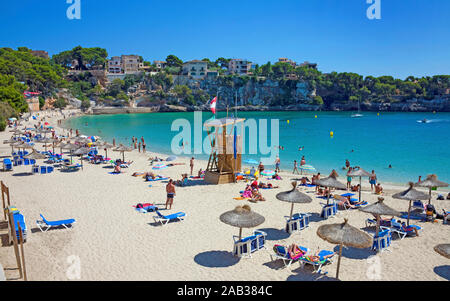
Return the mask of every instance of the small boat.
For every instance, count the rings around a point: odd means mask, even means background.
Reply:
[[[361,114],[360,106],[360,102],[358,102],[358,113],[354,114],[351,115],[351,118],[359,118],[365,116]]]
[[[418,122],[422,123],[428,123],[429,121],[428,120],[424,118],[424,119]]]

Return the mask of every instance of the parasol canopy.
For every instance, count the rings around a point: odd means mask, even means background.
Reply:
[[[349,174],[348,172],[348,176],[353,177],[359,177],[359,202],[361,202],[361,198],[362,184],[362,177],[369,177],[372,175],[369,173],[361,168],[354,168]]]
[[[396,199],[400,199],[404,200],[409,201],[408,215],[407,224],[409,227],[410,214],[411,208],[411,204],[413,200],[428,200],[429,196],[426,194],[422,192],[415,189],[414,188],[414,184],[413,182],[409,182],[410,187],[406,190],[405,191],[394,194],[392,197]]]
[[[31,153],[24,156],[23,157],[27,159],[39,160],[40,159],[46,159],[46,156],[44,154],[37,152],[34,148],[33,151]]]
[[[173,161],[177,160],[177,157],[175,156],[168,156],[170,157],[166,158],[166,161],[170,161],[168,162]]]
[[[431,204],[431,189],[435,187],[445,187],[449,186],[449,184],[438,180],[437,175],[433,174],[432,175],[428,175],[426,179],[422,181],[415,184],[416,187],[425,187],[429,188],[429,204]]]
[[[317,231],[317,235],[321,238],[333,244],[336,244],[340,246],[336,277],[337,279],[339,276],[339,270],[342,252],[342,247],[346,246],[363,249],[364,248],[368,248],[372,246],[373,241],[372,237],[368,234],[348,224],[348,219],[344,219],[344,222],[339,224],[329,224],[320,226]]]
[[[239,239],[241,239],[242,233],[242,228],[252,228],[260,225],[266,220],[263,216],[255,212],[251,211],[250,206],[246,205],[242,206],[237,206],[234,210],[225,212],[220,216],[220,220],[224,223],[232,226],[240,228]]]
[[[400,212],[384,204],[384,198],[382,197],[378,197],[378,201],[376,203],[363,207],[359,208],[360,211],[367,213],[373,214],[376,218],[377,223],[376,230],[376,235],[377,237],[379,233],[380,221],[380,217],[381,215],[394,216],[400,216]]]
[[[316,180],[316,185],[322,186],[324,187],[340,189],[345,189],[347,188],[345,184],[342,183],[337,180],[338,175],[336,171],[334,170],[333,169],[329,177],[321,179]],[[327,205],[329,204],[329,200],[330,192],[328,189],[327,200]]]
[[[265,171],[261,172],[261,175],[264,176],[271,176],[275,175],[275,171],[271,170],[263,170]]]
[[[450,259],[450,244],[439,244],[434,247],[434,250],[439,254],[449,259]]]
[[[132,151],[132,149],[123,145],[124,144],[120,144],[120,146],[114,149],[113,150],[113,151],[122,152],[123,158],[124,163],[125,161],[124,153],[126,152],[128,152]]]
[[[295,203],[308,203],[312,202],[312,198],[309,196],[297,190],[297,183],[298,182],[294,181],[291,183],[293,187],[291,190],[283,192],[278,193],[276,196],[277,199],[284,202],[288,202],[292,204],[291,206],[290,219],[292,218],[293,212],[293,208]]]
[[[334,170],[333,170],[330,175],[329,177],[316,180],[316,184],[320,186],[327,187],[329,187],[339,189],[346,189],[346,185],[342,183],[337,180],[338,175],[336,171]]]

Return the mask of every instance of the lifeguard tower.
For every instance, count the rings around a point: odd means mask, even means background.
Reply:
[[[207,131],[211,146],[211,152],[205,174],[205,182],[212,184],[234,183],[236,178],[236,173],[241,172],[242,148],[242,138],[240,135],[236,135],[236,142],[233,130],[236,126],[241,126],[241,133],[243,133],[243,121],[246,119],[238,118],[223,118],[206,121],[204,125]],[[230,127],[230,132],[227,134],[227,127]]]

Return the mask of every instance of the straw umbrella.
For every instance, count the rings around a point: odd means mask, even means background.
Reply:
[[[71,155],[70,158],[71,156],[71,165],[73,161],[72,162],[73,151],[74,151],[79,148],[79,146],[74,144],[69,143],[67,144],[63,147],[61,148],[64,149],[69,150]]]
[[[278,200],[291,203],[291,207],[290,216],[289,220],[291,220],[293,213],[294,204],[297,203],[308,203],[312,202],[312,198],[309,196],[297,190],[297,182],[295,181],[291,183],[293,187],[291,190],[284,192],[279,193],[275,196]]]
[[[39,143],[43,143],[44,145],[45,151],[47,151],[47,143],[52,143],[55,141],[51,138],[44,138],[36,141]]]
[[[434,247],[434,250],[439,254],[449,259],[450,259],[450,244],[439,244]]]
[[[380,223],[380,217],[381,215],[394,216],[400,216],[400,212],[399,212],[384,204],[384,198],[382,197],[378,197],[378,201],[376,203],[369,205],[365,207],[359,208],[360,211],[367,213],[373,214],[376,218],[377,223],[376,226],[376,232],[375,236],[377,237],[379,233]]]
[[[360,181],[359,182],[359,202],[361,202],[361,198],[362,182],[362,177],[370,177],[370,173],[369,173],[361,168],[357,168],[359,169],[353,169],[348,175],[351,177],[359,177]]]
[[[409,182],[410,187],[406,190],[405,191],[394,194],[392,197],[396,199],[400,199],[409,201],[408,215],[407,224],[409,227],[410,214],[411,208],[411,204],[413,200],[427,200],[429,196],[426,194],[413,188],[414,184],[413,182]]]
[[[101,143],[96,146],[105,150],[105,158],[109,157],[107,155],[107,149],[110,149],[114,147],[113,145],[106,142],[102,143]]]
[[[4,139],[3,144],[10,144],[10,145],[12,148],[12,152],[14,152],[13,144],[17,142],[17,140],[10,138],[9,140],[5,140]]]
[[[340,260],[341,262],[342,248],[343,246],[347,246],[357,248],[368,248],[372,246],[373,242],[372,237],[368,234],[348,224],[348,219],[344,219],[344,222],[340,224],[329,224],[320,226],[317,231],[317,235],[321,238],[333,244],[339,245],[339,256],[336,275],[336,278],[339,278]]]
[[[257,227],[265,221],[265,218],[259,214],[255,212],[251,211],[251,206],[245,205],[243,206],[237,206],[234,210],[225,212],[220,216],[220,220],[224,223],[239,228],[239,241],[242,237],[242,228],[250,228]]]
[[[128,152],[132,151],[132,149],[121,144],[120,145],[120,146],[115,149],[112,150],[115,151],[122,152],[123,158],[123,162],[125,162],[124,152]]]
[[[346,189],[346,185],[342,183],[337,180],[338,175],[336,171],[334,170],[333,170],[330,175],[329,177],[317,180],[316,179],[316,184],[320,186],[323,186],[329,188],[344,189]],[[328,188],[327,200],[327,205],[329,204],[329,200],[330,192]]]
[[[87,154],[91,151],[90,148],[84,147],[82,147],[77,149],[72,153],[75,155],[82,155],[80,156],[81,166],[83,170],[83,155]]]
[[[32,160],[41,160],[46,159],[46,156],[44,154],[37,152],[34,148],[33,151],[29,154],[27,154],[24,158]],[[34,163],[33,167],[35,165]]]
[[[431,204],[431,197],[432,199],[431,193],[431,189],[434,187],[446,187],[450,184],[441,181],[436,178],[438,177],[434,174],[430,175],[428,175],[426,179],[422,181],[415,184],[415,186],[420,187],[428,187],[429,189],[429,203],[427,204]]]

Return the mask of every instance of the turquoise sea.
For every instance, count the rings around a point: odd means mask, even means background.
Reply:
[[[238,112],[238,117],[249,119],[280,119],[279,144],[285,148],[279,151],[283,169],[292,170],[293,160],[300,161],[301,155],[305,156],[307,164],[311,164],[322,174],[328,175],[332,169],[336,169],[343,176],[342,168],[347,158],[353,166],[360,166],[369,172],[374,168],[380,182],[403,183],[410,181],[417,181],[418,177],[434,173],[443,181],[450,182],[450,113],[383,113],[363,112],[363,118],[351,118],[351,112]],[[162,153],[171,154],[171,140],[178,132],[171,132],[172,120],[183,118],[192,122],[194,113],[150,113],[148,114],[131,114],[84,116],[66,120],[65,127],[80,130],[82,134],[100,136],[110,142],[114,136],[117,142],[130,145],[132,136],[139,137],[144,136],[148,150]],[[244,155],[244,159],[254,159],[259,161],[260,155]],[[203,121],[211,117],[211,112],[203,112]],[[219,112],[217,118],[224,117],[227,113]],[[209,155],[194,155],[206,160]],[[425,117],[429,123],[420,123]],[[300,146],[304,147],[303,151],[298,150]],[[330,137],[331,130],[335,135]]]

